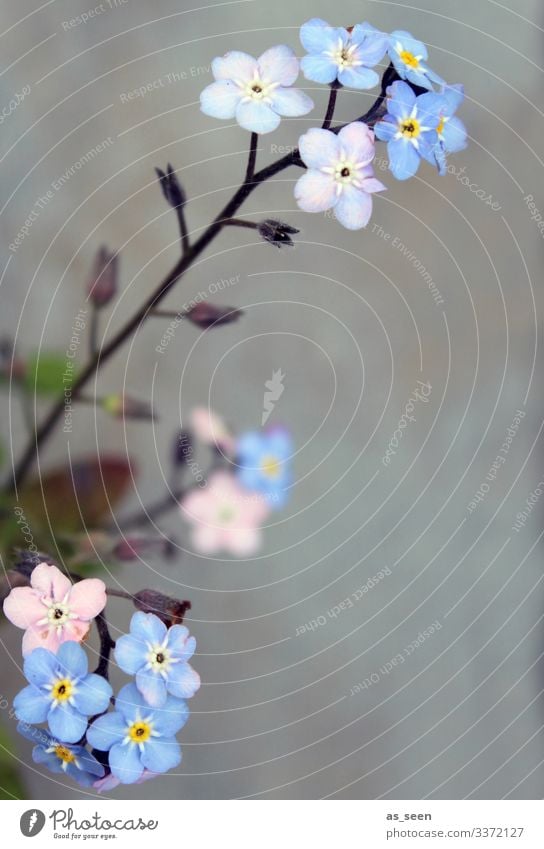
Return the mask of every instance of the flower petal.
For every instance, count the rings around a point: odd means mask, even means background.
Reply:
[[[454,153],[463,150],[467,145],[467,132],[465,126],[458,117],[453,117],[445,123],[442,135],[443,143],[446,151]]]
[[[398,45],[400,45],[400,50],[412,53],[412,55],[420,57],[424,60],[426,60],[428,56],[426,47],[422,42],[415,39],[409,32],[401,30],[394,30],[389,37],[389,43],[398,56]]]
[[[242,82],[246,82],[253,79],[257,66],[257,61],[252,56],[240,51],[231,51],[226,53],[223,57],[218,57],[213,60],[211,66],[213,74],[216,80],[234,80]]]
[[[279,83],[283,86],[289,86],[293,84],[297,78],[299,71],[299,65],[298,60],[293,50],[289,47],[285,45],[278,45],[267,50],[258,58],[257,62],[261,77],[266,82],[275,82]]]
[[[146,709],[146,703],[134,683],[130,683],[121,688],[116,698],[115,705],[117,710],[127,722],[133,722],[142,709]]]
[[[280,117],[269,106],[262,102],[257,101],[252,100],[243,100],[238,103],[236,110],[236,119],[242,128],[254,133],[265,134],[274,130],[280,125]]]
[[[33,627],[26,630],[23,636],[22,645],[22,653],[25,658],[31,653],[38,648],[43,648],[55,653],[62,641],[60,636],[54,628],[45,627]]]
[[[346,229],[354,230],[360,229],[366,226],[370,218],[372,211],[372,196],[347,184],[343,189],[342,193],[334,209],[335,216]]]
[[[300,32],[300,39],[303,46],[309,53],[318,53],[327,51],[337,47],[339,40],[339,34],[337,29],[331,26],[324,20],[317,18],[313,18],[302,25]]]
[[[71,619],[63,627],[62,633],[59,637],[59,642],[72,641],[78,643],[82,642],[90,630],[90,622],[76,619]]]
[[[335,182],[330,175],[311,169],[306,172],[297,182],[295,186],[295,197],[300,208],[307,212],[322,212],[334,206],[337,197],[336,192]]]
[[[396,178],[400,180],[405,180],[411,177],[417,172],[420,162],[420,158],[417,152],[411,143],[403,139],[393,140],[388,143],[388,154],[390,162],[389,166],[391,171]]]
[[[299,138],[299,151],[302,159],[308,168],[313,169],[319,169],[332,166],[336,163],[339,158],[340,152],[340,146],[337,135],[328,130],[316,128],[312,128]]]
[[[200,95],[200,99],[201,111],[207,115],[219,119],[230,119],[235,118],[236,108],[242,96],[241,90],[233,81],[223,80],[211,84],[204,89]]]
[[[57,665],[62,671],[64,675],[66,673],[75,678],[84,678],[88,672],[88,662],[87,655],[78,642],[71,641],[67,641],[60,646],[57,655]]]
[[[191,535],[192,544],[195,550],[202,554],[213,554],[220,550],[221,546],[221,529],[203,524],[194,528]]]
[[[444,99],[446,103],[446,110],[445,114],[449,116],[453,115],[457,110],[464,98],[464,86],[461,84],[447,85],[440,94]]]
[[[380,77],[376,72],[368,68],[360,67],[349,67],[341,71],[338,75],[338,79],[343,86],[360,90],[373,88],[378,84]]]
[[[45,722],[51,705],[51,700],[49,696],[42,693],[39,689],[32,685],[28,685],[15,696],[13,703],[14,713],[18,719],[31,724]]]
[[[50,731],[58,740],[63,742],[74,743],[80,740],[84,734],[87,728],[87,719],[83,716],[73,707],[67,702],[61,702],[53,709],[49,710],[47,718]]]
[[[371,25],[366,23],[355,25],[351,33],[351,43],[359,45],[354,53],[357,60],[363,61],[364,65],[371,67],[379,63],[383,58],[388,46],[388,36]]]
[[[374,158],[375,148],[374,135],[367,125],[359,121],[355,121],[342,128],[338,135],[340,146],[348,160],[367,165]]]
[[[182,758],[180,746],[175,737],[165,738],[151,739],[145,744],[144,749],[141,755],[141,761],[146,768],[156,773],[164,773],[178,766],[181,762]]]
[[[108,751],[114,744],[123,740],[126,734],[127,723],[118,711],[112,713],[106,714],[96,719],[90,726],[87,732],[87,742],[94,748],[101,751]]]
[[[365,177],[362,182],[362,188],[364,192],[369,193],[374,193],[384,191],[388,188],[383,184],[383,183],[371,175],[370,177]]]
[[[179,663],[174,666],[169,674],[167,686],[170,694],[178,698],[185,699],[190,698],[196,693],[200,686],[200,678],[197,672],[187,663]]]
[[[124,784],[131,784],[136,782],[141,777],[144,767],[141,761],[140,752],[137,744],[123,744],[117,743],[111,748],[109,758],[109,764],[113,775],[117,778]]]
[[[104,582],[99,579],[84,579],[73,586],[70,593],[69,600],[69,604],[71,611],[77,613],[79,619],[86,620],[94,619],[104,608],[107,602],[106,589]]]
[[[338,70],[338,66],[330,57],[323,55],[309,55],[302,57],[300,67],[306,79],[323,84],[329,84],[337,78]]]
[[[148,650],[145,642],[131,634],[121,636],[118,640],[117,639],[114,653],[115,659],[119,667],[125,672],[130,675],[135,675],[138,670],[146,664],[146,655]]]
[[[25,659],[24,664],[24,674],[28,681],[38,687],[43,685],[49,683],[55,674],[58,664],[56,656],[50,651],[40,647],[31,652]]]
[[[154,708],[159,708],[165,704],[167,696],[167,691],[166,684],[161,674],[152,670],[140,669],[136,675],[135,681],[138,690],[148,704]]]
[[[17,627],[26,629],[44,617],[46,610],[45,606],[41,602],[38,593],[30,587],[14,587],[4,601],[3,606],[4,614],[9,621]]]
[[[47,598],[51,598],[60,601],[69,593],[72,588],[72,583],[56,566],[45,563],[41,563],[33,569],[30,580],[32,587],[44,594]]]
[[[387,100],[386,102],[388,113],[396,118],[401,119],[410,115],[416,102],[416,96],[411,87],[404,82],[396,80],[387,90]]]
[[[74,696],[74,704],[77,710],[86,716],[95,715],[104,711],[107,709],[112,695],[112,688],[108,681],[101,676],[93,673],[85,677],[84,680],[78,683],[76,692]]]
[[[104,769],[103,765],[99,763],[93,755],[85,749],[81,747],[75,747],[73,750],[80,764],[80,768],[93,775],[99,777],[104,775]]]
[[[166,637],[168,629],[159,617],[152,613],[145,613],[141,610],[132,615],[130,626],[131,636],[135,637],[151,644],[161,644]]]
[[[261,541],[261,533],[259,529],[250,527],[246,528],[232,528],[224,538],[224,548],[236,556],[248,556],[255,553],[259,549]]]
[[[286,89],[280,87],[273,92],[271,96],[271,105],[273,110],[282,116],[291,117],[296,117],[304,115],[311,111],[314,106],[314,102],[306,93],[299,89]]]
[[[189,635],[188,629],[182,625],[174,625],[169,629],[168,640],[168,647],[174,657],[181,661],[186,661],[190,659],[194,653],[196,646],[196,641],[194,637]]]
[[[377,138],[383,141],[389,141],[393,139],[397,132],[397,125],[395,120],[395,122],[388,120],[384,120],[377,122],[374,128],[375,134]]]
[[[174,735],[184,726],[188,719],[189,715],[189,710],[185,702],[170,695],[168,695],[165,703],[162,707],[155,710],[153,719],[155,727],[161,736],[169,737]]]

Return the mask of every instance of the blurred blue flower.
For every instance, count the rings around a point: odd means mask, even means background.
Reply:
[[[24,661],[24,673],[30,685],[18,693],[14,700],[14,708],[17,718],[29,724],[48,722],[49,728],[54,737],[63,742],[74,743],[82,739],[87,727],[88,717],[102,712],[107,709],[112,692],[110,684],[100,676],[88,673],[88,663],[86,654],[79,644],[73,641],[67,641],[60,646],[56,655],[44,648],[36,648]]]
[[[169,628],[154,614],[141,612],[133,614],[130,625],[130,633],[119,638],[116,643],[115,658],[121,669],[128,674],[137,676],[135,681],[137,688],[148,704],[153,707],[162,707],[167,700],[167,693],[183,699],[192,697],[200,686],[200,679],[197,673],[187,662],[193,656],[196,646],[195,638],[189,635],[188,629],[182,625],[175,625]]]
[[[279,508],[287,502],[292,478],[290,464],[292,452],[292,440],[287,431],[281,428],[272,428],[264,432],[247,432],[238,439],[236,449],[238,467],[237,474],[239,481],[246,489],[258,492],[265,496],[271,507]]]
[[[375,133],[377,138],[387,142],[389,167],[395,177],[400,180],[408,179],[417,172],[421,158],[435,162],[433,151],[438,141],[437,128],[441,118],[441,110],[443,102],[441,96],[431,92],[426,93],[417,97],[409,85],[401,81],[397,81],[388,88],[387,113],[383,120],[375,124]]]
[[[189,711],[184,701],[168,695],[163,706],[157,709],[151,708],[133,683],[122,688],[115,702],[115,711],[104,715],[94,721],[87,732],[87,739],[90,745],[101,751],[109,751],[109,766],[114,777],[124,784],[137,783],[146,769],[154,773],[163,773],[178,766],[181,761],[181,749],[174,735],[185,725],[189,715]]]
[[[19,722],[17,730],[21,735],[35,744],[32,753],[33,761],[38,764],[42,764],[54,773],[64,773],[81,785],[87,787],[91,786],[104,775],[104,767],[97,761],[95,757],[82,746],[71,745],[61,742],[49,734],[46,730],[32,726],[24,722]]]
[[[427,49],[423,43],[417,40],[408,32],[400,30],[396,30],[389,35],[388,53],[395,69],[401,78],[426,89],[432,89],[433,83],[444,84],[443,80],[425,65],[428,57]]]
[[[306,78],[319,83],[329,84],[337,80],[342,85],[357,89],[370,89],[379,83],[379,75],[371,69],[381,61],[387,49],[387,36],[367,23],[359,24],[350,29],[332,27],[323,19],[315,18],[307,22],[301,27],[300,36],[301,43],[309,53],[301,59],[301,68]]]
[[[458,152],[464,149],[467,144],[467,132],[465,126],[459,118],[455,117],[455,113],[464,98],[464,89],[462,85],[445,86],[439,95],[440,99],[439,107],[440,119],[436,129],[438,140],[430,155],[427,150],[422,154],[431,164],[436,165],[441,175],[446,174],[446,154]]]

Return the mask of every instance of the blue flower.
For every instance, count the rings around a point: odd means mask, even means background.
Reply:
[[[390,170],[397,179],[406,180],[417,172],[422,156],[429,160],[438,141],[437,130],[441,117],[442,98],[434,93],[429,92],[417,97],[409,85],[397,80],[388,90],[387,111],[384,119],[375,125],[375,136],[387,143]]]
[[[293,51],[284,44],[269,49],[257,59],[241,51],[232,51],[213,60],[212,67],[215,82],[205,88],[200,96],[201,110],[207,115],[220,119],[236,119],[243,128],[253,132],[263,134],[273,131],[280,123],[280,116],[295,117],[307,114],[314,106],[313,102],[303,91],[291,88],[299,73],[299,63]]]
[[[135,682],[137,688],[148,704],[153,707],[162,707],[167,699],[167,692],[178,698],[186,699],[193,696],[200,686],[200,679],[197,673],[186,661],[193,656],[196,646],[195,637],[190,637],[187,627],[180,625],[175,625],[168,629],[164,623],[154,614],[139,611],[132,616],[130,627],[130,634],[122,636],[116,643],[115,658],[121,669],[128,674],[136,676]]]
[[[181,749],[174,735],[183,727],[189,717],[189,711],[184,701],[168,696],[162,708],[154,709],[148,705],[134,684],[128,684],[121,689],[115,703],[115,711],[104,715],[94,721],[87,732],[87,739],[90,745],[101,751],[109,751],[109,766],[114,777],[124,784],[137,783],[146,769],[153,773],[163,773],[178,766],[181,761]]]
[[[31,724],[47,722],[53,736],[63,742],[73,743],[79,741],[85,733],[88,723],[87,718],[107,709],[112,692],[111,685],[103,678],[95,674],[88,674],[88,663],[86,654],[79,644],[73,641],[67,641],[61,645],[56,655],[44,648],[38,648],[25,658],[24,673],[30,685],[17,694],[14,700],[14,710],[18,719]]]
[[[464,90],[462,85],[453,85],[444,87],[440,95],[435,95],[439,98],[438,105],[440,116],[439,124],[436,129],[438,140],[430,155],[425,150],[424,157],[432,164],[437,165],[440,175],[446,174],[446,154],[458,152],[467,146],[467,132],[465,126],[459,118],[455,117],[455,113],[464,98]]]
[[[443,80],[425,65],[428,57],[427,49],[423,43],[417,40],[408,32],[400,30],[396,30],[389,35],[388,53],[395,69],[401,78],[421,87],[429,90],[433,88],[433,83],[444,84]]]
[[[292,443],[289,434],[281,428],[273,428],[263,433],[255,432],[249,432],[241,436],[237,443],[236,450],[238,467],[237,474],[239,481],[246,489],[259,492],[265,496],[272,507],[280,508],[288,499],[288,490],[291,484],[291,473],[289,461],[292,454]]]
[[[104,775],[104,767],[97,761],[95,757],[82,746],[69,745],[56,739],[43,729],[34,727],[24,722],[19,722],[17,730],[21,735],[35,744],[32,753],[32,758],[35,763],[45,765],[52,773],[64,773],[81,785],[88,787],[93,786],[96,781]]]
[[[332,27],[326,21],[315,18],[302,25],[300,33],[301,43],[309,53],[301,59],[301,68],[306,78],[315,82],[329,84],[337,80],[343,85],[357,89],[370,89],[379,83],[379,75],[371,69],[381,61],[387,49],[387,36],[367,23],[357,25],[350,29]]]

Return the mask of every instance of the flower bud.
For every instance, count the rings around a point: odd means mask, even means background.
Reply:
[[[186,195],[181,185],[171,164],[168,164],[166,173],[158,168],[155,169],[165,198],[169,205],[175,208],[179,207],[185,204],[186,200]]]
[[[185,312],[184,315],[194,324],[203,329],[207,329],[213,326],[217,326],[230,323],[237,320],[243,313],[243,311],[232,307],[215,305],[205,301],[201,301]]]
[[[153,409],[148,402],[132,398],[126,395],[108,395],[102,399],[101,405],[104,410],[116,418],[121,419],[127,419],[153,421],[156,417]]]
[[[176,437],[173,446],[172,455],[173,465],[176,467],[181,467],[187,464],[188,460],[191,458],[193,450],[191,435],[189,431],[180,431]]]
[[[258,224],[257,229],[262,238],[266,241],[280,248],[284,246],[288,246],[293,247],[294,245],[291,235],[301,232],[299,230],[289,225],[274,219],[268,219]]]
[[[147,613],[154,613],[168,626],[175,624],[181,624],[187,611],[191,609],[191,603],[187,600],[181,600],[169,597],[157,591],[146,589],[135,594],[133,600],[135,607],[140,610]]]
[[[101,308],[107,305],[117,293],[118,283],[118,255],[115,253],[109,253],[105,246],[101,246],[96,255],[88,288],[88,292],[89,298],[95,307]]]

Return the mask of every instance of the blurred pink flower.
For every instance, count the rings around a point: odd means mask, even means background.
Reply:
[[[202,443],[214,446],[230,456],[234,451],[235,445],[235,441],[224,422],[221,418],[208,408],[202,407],[198,407],[193,410],[190,417],[191,426],[197,439]]]
[[[95,789],[99,792],[106,792],[116,788],[121,783],[119,779],[115,777],[112,773],[110,773],[94,782],[93,787]],[[143,773],[135,783],[137,784],[141,784],[148,780],[158,777],[157,773],[154,773],[146,769],[144,769]]]
[[[269,514],[270,508],[267,501],[261,494],[249,491],[242,487],[233,475],[225,471],[217,471],[210,478],[206,488],[193,489],[184,499],[181,505],[181,513],[193,526],[192,540],[196,550],[204,554],[210,554],[223,550],[241,556],[253,554],[258,548],[260,543],[260,525]]]
[[[100,579],[85,579],[74,584],[55,566],[40,562],[33,570],[30,579],[31,587],[14,587],[4,601],[3,609],[6,616],[14,625],[25,630],[22,647],[23,656],[28,655],[34,648],[43,647],[55,653],[63,642],[70,640],[80,642],[84,639],[90,628],[90,621],[101,612],[106,604],[106,587]]]

